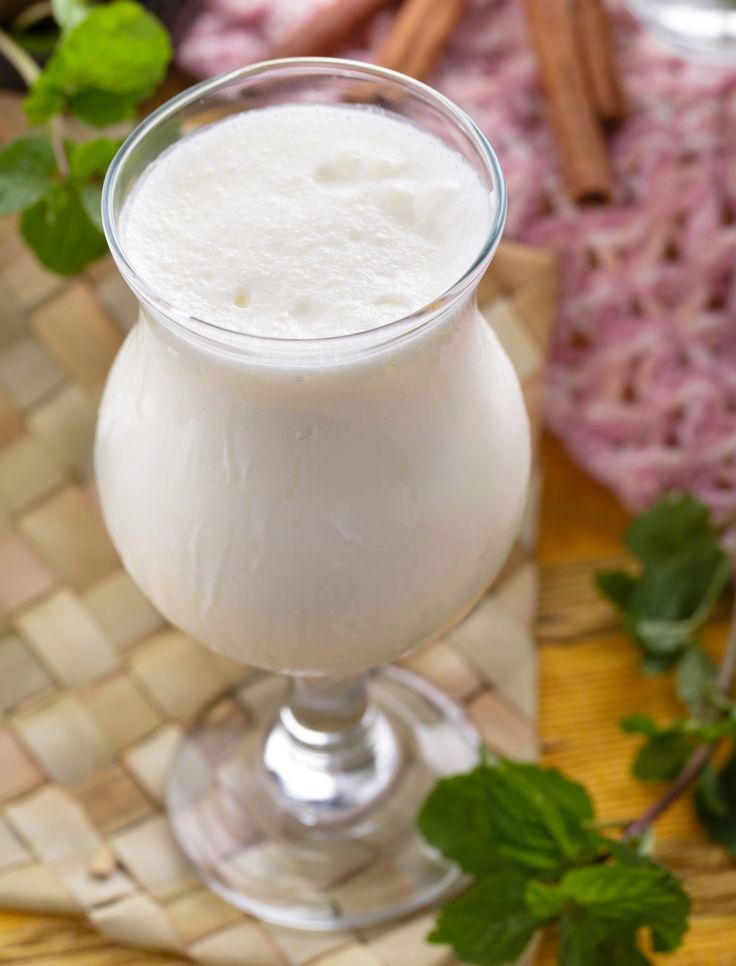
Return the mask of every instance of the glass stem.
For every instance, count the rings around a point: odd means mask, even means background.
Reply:
[[[369,703],[365,675],[345,679],[302,677],[292,679],[291,696],[267,735],[264,748],[264,763],[280,805],[288,807],[303,824],[320,826],[355,817],[356,813],[372,804],[390,785],[399,769],[400,748],[396,733],[386,717]]]
[[[315,752],[324,751],[360,744],[367,735],[371,722],[365,676],[361,675],[346,679],[299,677],[292,679],[290,700],[281,711],[281,722],[294,742]]]

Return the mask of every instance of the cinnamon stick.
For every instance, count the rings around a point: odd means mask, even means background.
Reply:
[[[381,8],[388,5],[391,0],[336,0],[329,6],[319,11],[309,20],[279,44],[269,54],[274,58],[328,55],[350,38],[353,32],[357,29]]]
[[[571,197],[577,201],[605,201],[610,197],[612,184],[611,172],[603,134],[587,91],[585,74],[581,60],[575,27],[573,0],[525,0],[526,12],[537,56],[551,124],[564,181]]]
[[[405,0],[394,20],[391,30],[378,53],[377,62],[383,66],[408,74],[418,79],[423,79],[435,64],[467,8],[468,0]]]
[[[625,116],[626,106],[613,49],[611,24],[601,0],[576,0],[576,19],[580,52],[590,87],[594,105],[599,116],[607,122],[618,122]]]

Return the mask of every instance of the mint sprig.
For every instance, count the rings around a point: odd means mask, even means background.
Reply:
[[[95,126],[113,123],[131,116],[137,104],[154,91],[163,78],[171,55],[171,46],[167,32],[157,19],[132,0],[117,0],[112,3],[94,7],[64,5],[65,23],[74,25],[65,30],[45,69],[31,89],[24,106],[30,120],[37,123],[46,121],[55,114],[66,111]]]
[[[597,585],[620,612],[628,630],[641,649],[643,670],[650,674],[662,674],[675,669],[679,696],[692,710],[697,708],[714,679],[715,668],[698,643],[697,635],[709,617],[729,578],[731,563],[719,544],[718,535],[703,504],[687,494],[666,496],[650,510],[635,520],[624,536],[625,543],[641,563],[637,572],[619,571],[598,574]]]
[[[21,234],[43,264],[63,276],[78,273],[91,261],[105,253],[106,245],[102,231],[100,209],[101,184],[106,168],[120,144],[118,139],[101,138],[82,143],[66,142],[65,149],[68,165],[67,177],[60,176],[49,139],[39,135],[26,135],[0,149],[0,213],[6,215],[22,210],[20,226]]]
[[[728,692],[736,658],[734,628],[720,672],[699,643],[698,635],[730,577],[732,562],[719,545],[719,535],[704,505],[687,494],[667,496],[631,525],[624,539],[641,564],[638,574],[619,572],[598,575],[598,585],[621,612],[626,625],[643,653],[642,669],[653,674],[673,670],[676,694],[690,713],[667,723],[658,723],[646,714],[631,715],[621,723],[625,732],[645,738],[635,754],[631,769],[639,779],[656,782],[673,781],[684,788],[697,779],[694,810],[707,832],[736,856],[736,703]],[[717,745],[725,741],[728,746],[729,761],[719,773],[708,763]]]
[[[718,669],[698,643],[698,634],[726,584],[731,568],[705,507],[690,496],[668,496],[632,524],[625,541],[640,562],[637,571],[609,573],[598,578],[602,590],[614,602],[641,651],[646,673],[675,672],[676,689],[688,712],[673,721],[661,724],[645,713],[630,714],[621,724],[625,731],[643,739],[633,763],[634,773],[643,780],[672,782],[638,819],[624,823],[597,823],[591,798],[583,787],[554,769],[489,758],[471,772],[441,781],[429,795],[418,820],[426,840],[477,880],[468,892],[443,907],[429,941],[450,945],[461,959],[486,966],[503,966],[516,960],[541,928],[557,931],[561,966],[645,966],[652,963],[641,943],[645,937],[656,953],[678,949],[686,930],[690,902],[678,879],[650,857],[654,822],[694,784],[696,813],[711,837],[736,855],[736,703],[729,694],[736,671],[736,611],[722,661]],[[710,762],[721,742],[732,745],[725,765],[717,770]],[[603,834],[611,826],[624,829],[620,841]]]
[[[21,212],[20,233],[44,266],[62,275],[72,275],[106,252],[100,209],[101,187],[105,172],[120,144],[119,138],[95,137],[79,142],[63,137],[64,118],[70,114],[97,128],[132,117],[139,102],[151,94],[164,76],[171,56],[171,44],[163,25],[137,2],[118,0],[97,7],[78,0],[54,0],[52,10],[63,32],[43,72],[5,35],[3,49],[17,54],[13,61],[31,87],[24,103],[27,116],[41,128],[0,148],[0,216]]]
[[[693,753],[699,746],[712,744],[724,738],[736,738],[736,715],[733,711],[710,723],[694,718],[680,718],[662,725],[655,722],[648,714],[634,714],[623,719],[621,726],[626,733],[644,736],[646,740],[638,750],[632,766],[633,773],[641,779],[649,781],[672,781],[682,770]]]
[[[613,963],[651,963],[638,946],[642,931],[648,931],[655,951],[671,951],[678,947],[686,930],[690,903],[678,880],[655,861],[638,853],[634,844],[622,844],[606,837],[596,828],[593,804],[584,789],[555,770],[501,759],[480,765],[470,773],[442,780],[431,792],[419,816],[419,827],[430,843],[478,879],[468,892],[443,907],[428,941],[450,945],[461,959],[486,966],[503,966],[519,957],[538,930],[554,924],[560,932],[560,961],[563,966],[607,966]]]

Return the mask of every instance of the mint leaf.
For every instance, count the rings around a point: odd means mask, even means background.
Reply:
[[[694,749],[693,745],[685,736],[674,733],[649,739],[639,750],[633,762],[632,769],[635,776],[642,780],[660,782],[674,780],[685,766],[690,758]]]
[[[728,803],[723,796],[720,784],[720,776],[712,764],[708,763],[704,768],[699,776],[696,793],[701,808],[710,815],[721,817],[727,816],[729,811]]]
[[[637,518],[628,529],[625,535],[625,543],[639,559],[648,564],[664,563],[698,543],[715,544],[717,537],[705,505],[688,494],[667,494],[648,511]]]
[[[670,671],[690,647],[694,646],[697,633],[706,620],[728,579],[730,570],[728,558],[720,548],[705,506],[689,496],[666,496],[654,507],[635,521],[626,533],[626,542],[641,561],[642,567],[638,576],[620,571],[598,574],[597,585],[620,611],[629,632],[641,647],[643,654],[643,670],[653,675]],[[696,704],[701,687],[705,688],[708,669],[700,654],[689,656],[681,672],[682,685],[690,703]]]
[[[651,930],[654,948],[658,951],[671,951],[678,947],[687,928],[690,901],[678,881],[661,866],[650,860],[637,865],[619,864],[596,865],[570,871],[563,877],[560,887],[564,896],[586,911],[588,915],[599,921],[619,923],[625,928],[636,930],[645,926]]]
[[[728,736],[736,736],[736,709],[732,709],[730,714],[719,720],[712,723],[704,723],[696,718],[687,719],[683,718],[677,719],[665,725],[659,725],[649,715],[640,713],[625,717],[621,722],[622,730],[629,734],[640,734],[650,738],[655,738],[673,734],[679,734],[689,736],[701,743],[711,743]]]
[[[703,778],[696,791],[695,798],[696,814],[712,839],[725,847],[732,855],[736,856],[736,753],[734,753],[721,770],[714,774]]]
[[[85,119],[93,123],[107,122],[112,113],[118,119],[131,109],[131,105],[151,93],[162,79],[171,56],[171,45],[167,32],[156,18],[131,0],[116,0],[111,3],[91,8],[85,18],[63,33],[58,45],[41,76],[32,88],[25,102],[25,109],[32,121],[41,122],[63,109],[78,110]],[[100,93],[117,96],[102,106],[100,102]],[[115,109],[111,111],[110,101],[115,102]]]
[[[102,233],[103,231],[101,205],[101,197],[102,195],[101,186],[91,182],[77,187],[77,194],[83,208],[90,222]]]
[[[101,203],[101,187],[104,176],[111,161],[122,143],[120,139],[99,138],[82,143],[66,142],[65,147],[70,167],[70,176],[80,201],[89,220],[102,232]]]
[[[532,879],[527,883],[524,895],[525,904],[530,913],[536,918],[544,922],[548,921],[559,916],[565,904],[565,897],[559,886]]]
[[[610,924],[599,921],[579,909],[573,909],[563,914],[560,924],[560,966],[652,966],[651,961],[636,948],[636,931],[631,929],[612,928]]]
[[[494,870],[500,864],[493,845],[495,833],[489,810],[488,779],[489,766],[483,763],[468,773],[440,780],[429,794],[418,817],[418,825],[424,837],[447,857],[459,864],[464,871],[473,874],[480,874]]]
[[[78,273],[90,262],[105,253],[106,247],[104,236],[89,218],[74,186],[68,183],[53,185],[51,190],[32,206],[24,211],[21,222],[21,233],[41,263],[51,270],[63,275],[72,275]]]
[[[693,644],[685,652],[677,664],[676,671],[676,685],[678,698],[692,711],[696,712],[700,709],[709,692],[715,682],[717,670],[715,665],[705,651],[697,644]]]
[[[610,572],[603,572],[596,575],[596,584],[599,590],[613,602],[619,610],[626,611],[630,606],[633,594],[638,581],[628,573],[621,571],[612,571]]]
[[[171,54],[171,46],[168,34],[160,22],[140,5],[129,0],[118,0],[112,3],[94,8],[82,22],[63,39],[58,50],[67,83],[72,81],[77,90],[89,87],[124,95],[144,96],[152,91],[163,79]]]
[[[630,734],[639,734],[649,737],[655,737],[659,736],[663,733],[663,729],[654,720],[650,715],[643,713],[638,713],[627,716],[621,720],[621,727],[624,732]]]
[[[65,147],[72,177],[87,181],[96,175],[103,179],[110,163],[122,144],[122,139],[102,138],[92,140],[80,143],[66,142]]]
[[[55,86],[53,82],[48,80],[46,71],[44,72],[33,85],[23,102],[24,109],[30,121],[38,124],[46,122],[53,116],[63,111],[65,104],[63,90]],[[49,64],[54,60],[52,55]]]
[[[480,874],[511,868],[541,877],[557,875],[571,864],[596,855],[601,837],[586,825],[593,817],[592,803],[584,789],[555,770],[501,760],[495,765],[481,765],[469,773],[440,781],[426,800],[418,819],[420,829],[429,842],[469,873]]]
[[[631,595],[627,610],[627,621],[633,634],[646,650],[655,654],[671,653],[691,643],[695,634],[705,621],[727,581],[730,569],[727,557],[717,546],[700,545],[689,547],[678,555],[644,570]]]
[[[669,654],[644,654],[641,661],[640,669],[645,676],[654,677],[659,677],[673,670],[676,666],[682,654],[682,650]]]
[[[656,724],[650,716],[643,714],[636,714],[622,720],[621,727],[626,733],[643,735],[648,739],[637,752],[632,767],[633,773],[640,779],[652,781],[665,781],[673,779],[678,775],[691,756],[696,744],[695,739],[684,734],[684,722],[678,721],[663,727]]]
[[[76,26],[86,17],[90,9],[84,0],[51,0],[52,15],[57,23],[63,30],[68,30]]]
[[[542,768],[536,765],[520,763],[505,763],[509,770],[526,779],[532,784],[536,786],[537,790],[560,808],[584,821],[590,820],[594,818],[595,813],[592,801],[588,793],[582,785],[573,781],[554,768]]]
[[[528,911],[524,898],[527,879],[517,874],[507,873],[482,880],[462,896],[444,906],[439,915],[435,930],[429,935],[428,940],[433,943],[450,945],[461,959],[484,966],[501,966],[516,961],[542,923]]]
[[[69,110],[82,120],[94,127],[102,127],[113,124],[133,116],[139,99],[138,95],[125,95],[93,88],[86,88],[71,96],[69,100]]]
[[[6,216],[29,207],[37,202],[52,186],[52,179],[56,171],[56,166],[51,144],[46,137],[38,135],[26,135],[0,147],[0,215]]]
[[[691,734],[701,743],[714,743],[725,737],[736,737],[736,720],[732,713],[728,716],[723,718],[710,724],[701,722],[696,720],[686,722],[683,727],[685,732]]]
[[[441,781],[431,792],[420,815],[420,827],[430,842],[471,871],[483,868],[484,874],[469,892],[444,907],[429,941],[449,944],[461,959],[487,966],[502,966],[518,959],[537,930],[550,922],[560,924],[560,962],[566,966],[644,966],[650,962],[636,946],[642,929],[648,931],[655,950],[662,953],[679,947],[686,928],[690,902],[677,879],[629,842],[616,842],[590,830],[594,807],[584,789],[555,770],[502,760],[486,761],[470,773]],[[654,740],[662,731],[649,715],[631,717],[628,726]],[[678,722],[669,729],[677,734],[691,722]]]

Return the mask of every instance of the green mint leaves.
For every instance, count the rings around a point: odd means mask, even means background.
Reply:
[[[644,737],[632,764],[633,773],[642,780],[657,782],[675,781],[700,745],[713,746],[724,739],[731,743],[731,756],[720,773],[709,764],[702,770],[695,795],[696,814],[709,835],[736,855],[736,709],[735,701],[717,687],[715,665],[698,643],[697,636],[729,578],[732,563],[721,549],[706,507],[689,495],[667,496],[633,523],[624,539],[642,564],[638,575],[621,572],[600,574],[597,585],[621,611],[625,624],[643,652],[643,669],[656,675],[673,669],[677,695],[691,714],[661,725],[645,714],[631,715],[622,722],[623,731]]]
[[[72,275],[82,270],[87,264],[105,253],[106,245],[101,228],[100,201],[102,178],[109,163],[120,144],[119,140],[101,138],[79,144],[67,141],[64,148],[69,170],[65,178],[60,174],[49,139],[40,135],[29,135],[18,138],[0,150],[0,213],[6,215],[22,210],[20,229],[23,237],[42,264],[61,275]]]
[[[38,135],[25,135],[0,148],[0,215],[6,216],[29,207],[39,201],[48,190],[56,170],[56,164],[50,142],[46,137]]]
[[[101,186],[106,171],[121,144],[121,140],[108,138],[99,138],[79,144],[67,143],[66,150],[70,167],[70,181],[74,187],[88,220],[102,233],[101,210]]]
[[[429,842],[479,880],[466,893],[442,908],[430,942],[450,945],[461,959],[486,966],[499,966],[516,961],[539,928],[556,923],[560,933],[560,961],[563,966],[603,966],[650,963],[637,944],[641,930],[649,930],[655,951],[677,949],[686,930],[690,903],[679,882],[659,864],[638,854],[633,847],[609,840],[595,829],[593,804],[584,789],[555,770],[501,760],[440,782],[430,794],[419,816],[419,827]]]
[[[49,190],[36,204],[24,211],[21,221],[21,234],[43,265],[62,275],[72,275],[78,273],[89,263],[105,253],[106,247],[104,236],[90,218],[81,196],[71,183],[62,182],[51,186]]]
[[[592,803],[584,789],[553,770],[543,770],[535,766],[502,761],[492,768],[483,765],[466,774],[440,782],[430,795],[419,817],[419,829],[430,842],[469,873],[480,874],[508,869],[544,878],[557,875],[571,864],[595,856],[599,839],[586,828],[593,815]]]
[[[517,960],[540,928],[552,927],[557,931],[561,966],[646,966],[652,962],[640,945],[644,936],[656,953],[678,949],[686,932],[690,902],[678,879],[644,853],[654,818],[697,779],[694,808],[710,836],[736,855],[736,704],[728,692],[736,642],[733,629],[720,671],[698,643],[698,634],[730,577],[730,561],[720,547],[706,508],[691,496],[667,496],[630,526],[625,541],[640,563],[637,571],[600,574],[598,585],[618,609],[642,653],[642,668],[652,675],[674,670],[675,688],[688,713],[665,725],[640,712],[622,721],[623,730],[642,739],[632,769],[641,780],[675,782],[662,799],[629,827],[621,842],[607,837],[596,823],[592,801],[584,788],[555,770],[503,760],[487,761],[469,773],[442,780],[430,793],[419,816],[419,829],[432,845],[476,879],[470,890],[442,908],[429,941],[450,945],[461,959],[484,966],[504,966]],[[732,744],[726,763],[718,769],[708,761],[718,741]]]
[[[101,186],[106,171],[121,142],[118,138],[94,137],[80,143],[62,138],[63,115],[72,114],[94,128],[115,123],[132,116],[138,103],[152,92],[163,78],[171,56],[170,39],[160,22],[137,2],[122,0],[95,7],[80,0],[54,0],[52,10],[63,32],[47,65],[33,85],[24,103],[29,120],[44,127],[43,131],[23,136],[0,148],[0,216],[21,212],[20,233],[44,266],[62,275],[74,275],[107,251],[101,224]]]
[[[627,628],[642,650],[644,671],[658,675],[676,668],[678,694],[692,710],[696,709],[714,680],[713,665],[697,644],[697,634],[707,619],[726,584],[730,573],[730,562],[720,547],[706,507],[688,495],[667,496],[633,523],[625,535],[625,542],[642,564],[638,575],[620,571],[600,574],[597,579],[598,587],[620,611]]]
[[[648,928],[651,932],[654,949],[659,952],[673,951],[679,946],[686,931],[690,903],[679,882],[667,870],[647,858],[640,863],[621,861],[620,854],[610,862],[573,870],[564,876],[556,888],[558,911],[555,915],[570,916],[596,938],[600,947],[615,944],[617,930],[627,937],[630,946],[635,947],[635,938],[639,929]]]
[[[30,120],[38,124],[63,111],[68,111],[90,124],[100,126],[131,117],[137,103],[153,92],[163,78],[171,55],[171,46],[167,32],[156,18],[132,0],[117,0],[113,3],[86,9],[80,4],[63,4],[64,32],[44,71],[31,89],[25,103],[25,108]]]
[[[680,721],[664,726],[658,726],[649,715],[637,714],[625,718],[621,724],[624,732],[642,735],[647,739],[637,752],[632,767],[633,773],[640,779],[650,781],[669,781],[674,780],[687,763],[697,743],[693,736],[684,733]]]
[[[694,711],[699,710],[704,701],[708,699],[709,693],[713,688],[716,676],[716,666],[710,658],[696,642],[686,648],[677,662],[675,670],[676,689],[678,697],[690,709]]]
[[[522,875],[504,872],[481,880],[464,894],[445,906],[440,912],[435,930],[428,936],[429,942],[451,946],[459,959],[482,966],[496,966],[514,962],[522,953],[536,932],[547,922],[546,918],[536,917],[525,898],[528,880]]]
[[[680,718],[663,726],[658,724],[647,714],[634,714],[624,719],[621,724],[625,733],[643,735],[647,739],[637,753],[632,767],[635,775],[643,780],[654,781],[669,781],[674,779],[684,767],[695,749],[702,744],[710,744],[729,737],[736,738],[736,713],[732,710],[714,722],[704,722],[696,718]]]

